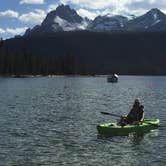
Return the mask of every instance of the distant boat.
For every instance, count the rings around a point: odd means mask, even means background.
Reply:
[[[107,82],[116,83],[118,82],[118,75],[116,74],[111,74],[113,75],[109,75],[107,78]]]

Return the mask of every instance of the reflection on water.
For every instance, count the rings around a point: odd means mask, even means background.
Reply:
[[[133,145],[137,145],[141,144],[142,140],[143,142],[146,135],[151,138],[154,137],[158,137],[159,135],[159,130],[157,129],[154,130],[151,130],[151,131],[144,133],[146,132],[142,133],[130,133],[129,135],[125,136],[116,136],[102,135],[98,134],[97,137],[99,139],[103,140],[107,140],[111,141],[112,139],[113,138],[126,137],[130,143],[135,144]]]
[[[104,116],[100,114],[101,111],[119,114],[127,114],[135,98],[140,98],[145,107],[145,115],[149,118],[160,118],[162,126],[166,125],[166,107],[165,103],[166,99],[166,77],[138,77],[120,76],[118,84],[108,84],[105,77],[59,77],[49,78],[45,77],[20,79],[22,78],[0,78],[0,150],[0,165],[4,166],[9,165],[45,165],[49,166],[56,165],[69,165],[76,166],[80,165],[111,166],[117,165],[122,166],[156,165],[165,165],[166,159],[166,153],[165,152],[166,144],[165,140],[166,136],[165,128],[161,128],[141,136],[132,135],[119,137],[103,138],[99,137],[96,128],[97,124],[116,121],[116,118],[109,116]]]
[[[133,143],[133,144],[137,145],[141,143],[141,142],[144,138],[144,135],[146,134],[138,134],[140,135],[136,134],[133,134],[133,137],[130,138]]]

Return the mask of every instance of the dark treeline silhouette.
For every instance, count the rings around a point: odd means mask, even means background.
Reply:
[[[41,75],[59,75],[78,74],[77,72],[76,74],[75,61],[75,57],[68,52],[67,53],[63,55],[58,57],[54,56],[48,56],[34,55],[27,52],[26,49],[19,50],[18,52],[14,52],[10,51],[8,47],[4,45],[4,43],[2,39],[1,38],[0,45],[0,75],[6,76],[11,75],[18,77],[16,76]]]
[[[41,74],[45,75],[52,74],[88,74],[92,75],[97,74],[108,74],[112,73],[142,75],[166,75],[166,32],[159,33],[102,33],[82,31],[78,31],[76,32],[60,32],[52,34],[46,34],[39,36],[23,37],[10,39],[2,42],[0,64],[1,62],[1,68],[0,70],[1,74]]]

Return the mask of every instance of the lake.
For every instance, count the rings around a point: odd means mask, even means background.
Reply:
[[[0,78],[0,166],[91,166],[138,166],[142,165],[147,166],[165,166],[166,162],[166,84],[166,77],[136,76],[120,76],[118,84],[107,83],[105,76],[95,77],[78,77],[56,76],[54,77],[15,78]],[[97,125],[104,122],[113,122],[118,119],[111,116],[103,115],[99,112],[103,111],[123,115],[128,113],[133,103],[135,98],[139,98],[145,107],[145,118],[160,118],[161,122],[161,127],[144,135],[143,137],[136,137],[133,135],[118,137],[105,138],[98,136],[96,128]]]

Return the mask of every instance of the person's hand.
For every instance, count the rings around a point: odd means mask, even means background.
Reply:
[[[142,120],[138,123],[142,124],[143,122],[143,120]]]
[[[122,115],[121,118],[122,119],[124,119],[128,117],[126,115]]]

